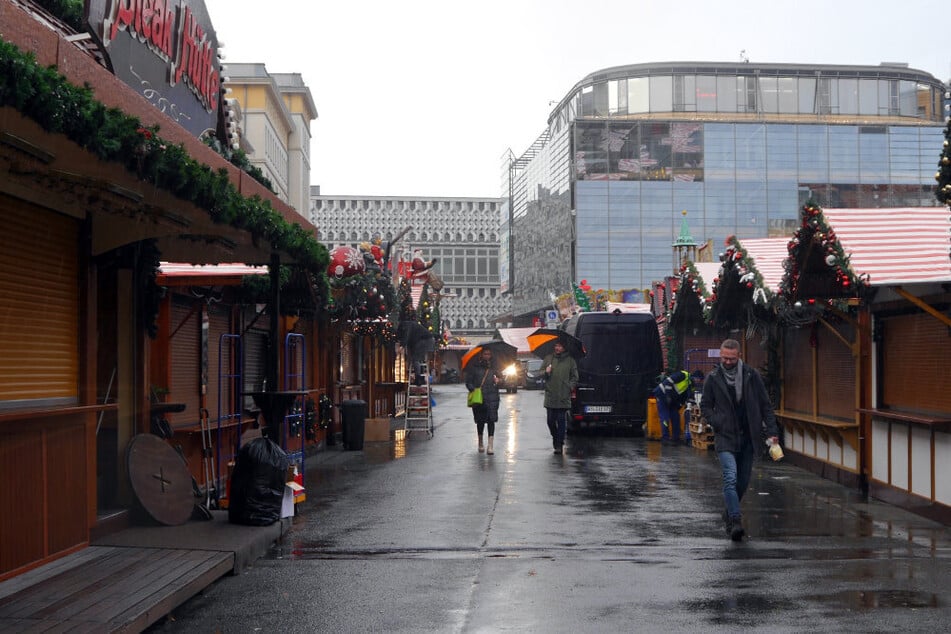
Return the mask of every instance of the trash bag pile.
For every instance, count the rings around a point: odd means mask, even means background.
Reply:
[[[231,478],[228,514],[230,523],[257,526],[266,526],[278,521],[281,515],[282,503],[289,464],[289,460],[283,449],[270,439],[262,437],[248,442],[239,451]]]

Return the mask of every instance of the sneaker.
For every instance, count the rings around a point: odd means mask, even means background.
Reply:
[[[742,541],[743,537],[745,533],[742,523],[741,517],[731,518],[731,523],[732,525],[730,535],[731,540],[737,542]]]
[[[556,444],[554,448],[554,452],[553,453],[557,455],[561,455],[563,452],[563,445],[559,444]]]
[[[726,510],[724,510],[721,515],[723,521],[726,534],[729,538],[732,534],[732,529],[733,525],[731,520]]]

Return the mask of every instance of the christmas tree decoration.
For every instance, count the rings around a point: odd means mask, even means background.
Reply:
[[[786,272],[780,283],[780,294],[793,301],[801,295],[826,298],[841,298],[855,295],[857,289],[865,288],[868,282],[867,278],[859,278],[852,270],[848,257],[818,205],[810,201],[802,209],[800,227],[788,244],[789,256],[785,265]]]
[[[941,155],[938,162],[938,171],[935,176],[937,183],[935,194],[939,202],[951,206],[951,117],[948,117],[945,133],[945,139],[943,143]]]
[[[585,291],[577,285],[573,284],[572,285],[574,295],[575,303],[580,310],[586,312],[591,310],[591,304]],[[586,280],[585,283],[587,285]]]

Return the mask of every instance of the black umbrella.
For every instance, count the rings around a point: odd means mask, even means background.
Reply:
[[[465,369],[468,363],[475,358],[479,356],[484,349],[492,350],[493,356],[496,360],[499,367],[503,367],[509,363],[514,362],[517,356],[517,349],[516,347],[501,340],[492,340],[476,345],[464,354],[461,360],[461,369]]]
[[[564,331],[550,328],[540,328],[527,336],[527,342],[532,353],[543,359],[554,353],[554,346],[556,342],[561,342],[567,352],[576,359],[584,357],[586,352],[582,343],[580,340]]]

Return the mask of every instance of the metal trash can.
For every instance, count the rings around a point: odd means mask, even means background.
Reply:
[[[343,401],[341,405],[343,434],[342,440],[344,449],[349,450],[362,450],[364,444],[365,426],[365,422],[367,415],[367,403],[362,400],[353,399]]]

